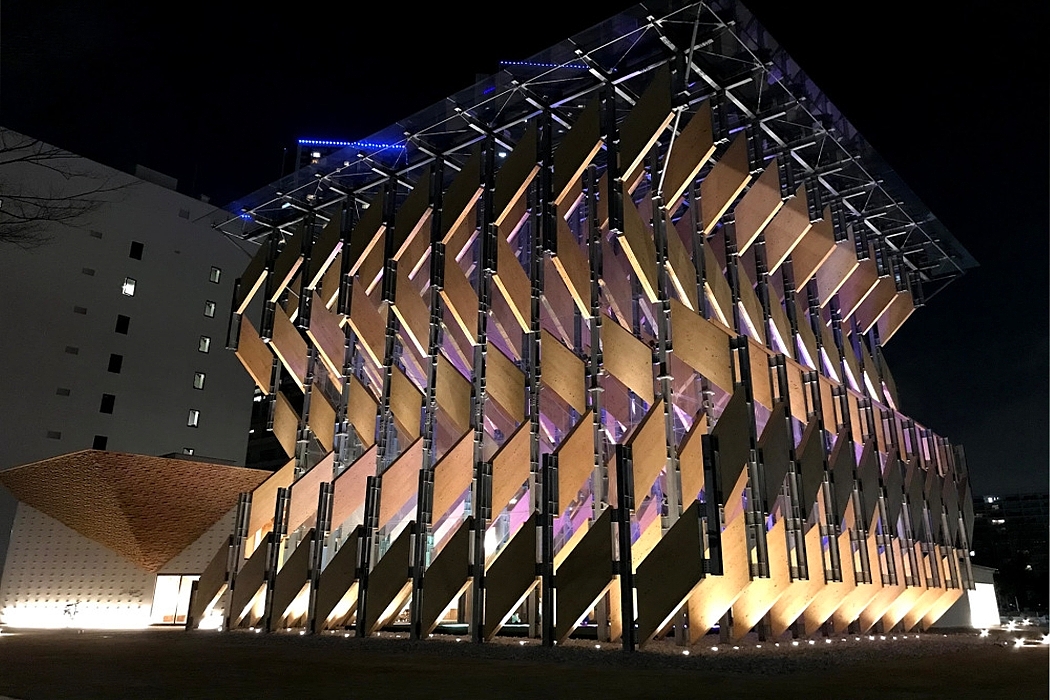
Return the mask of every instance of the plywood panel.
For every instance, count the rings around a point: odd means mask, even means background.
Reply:
[[[593,472],[595,459],[595,450],[593,436],[593,423],[591,411],[586,411],[580,419],[557,447],[555,453],[558,457],[558,514],[563,513],[568,506],[576,497],[579,491]]]
[[[652,80],[622,123],[619,130],[620,144],[620,161],[621,173],[625,182],[633,182],[647,154],[674,117],[671,100],[671,78],[669,69],[664,68],[656,70]]]
[[[805,310],[805,306],[800,297],[796,297],[796,317],[797,321],[798,337],[806,353],[813,364],[813,369],[820,368],[820,359],[817,352],[816,339],[811,326],[809,318]],[[806,359],[800,355],[800,360]]]
[[[744,312],[745,320],[754,336],[762,343],[766,342],[767,334],[763,308],[759,300],[743,265],[738,265],[738,274],[741,311]]]
[[[492,496],[492,515],[500,513],[522,486],[530,474],[530,435],[528,423],[522,423],[503,444],[493,457]]]
[[[340,608],[345,608],[347,614],[356,605],[357,591],[356,578],[358,543],[361,529],[359,525],[343,543],[324,569],[318,583],[315,610],[316,619],[314,633],[333,626],[341,622]]]
[[[797,291],[802,291],[807,283],[832,253],[835,247],[833,227],[830,218],[830,209],[826,207],[822,220],[814,223],[799,241],[791,253],[792,261],[792,270]]]
[[[187,617],[187,625],[191,630],[196,629],[197,625],[203,618],[206,612],[216,600],[220,593],[225,589],[227,577],[227,565],[232,539],[232,535],[224,541],[201,574],[191,600]]]
[[[557,583],[555,640],[564,642],[601,597],[607,592],[613,579],[612,570],[612,557],[611,508],[606,508],[560,565],[557,570]]]
[[[754,628],[771,609],[781,596],[786,593],[791,584],[790,572],[787,560],[787,549],[785,527],[785,521],[780,518],[766,534],[770,576],[766,578],[757,578],[751,581],[733,604],[732,641],[739,642]]]
[[[367,477],[376,475],[376,462],[377,448],[373,445],[341,473],[333,482],[334,493],[333,498],[332,527],[338,528],[359,509],[364,505]]]
[[[554,156],[553,188],[555,203],[560,206],[566,201],[567,197],[578,182],[587,166],[600,149],[601,145],[600,124],[600,106],[598,100],[592,100],[580,115],[555,151]]]
[[[442,615],[459,595],[464,591],[469,581],[469,552],[471,540],[472,519],[468,518],[461,523],[442,548],[424,574],[422,600],[422,634],[429,635],[436,627]]]
[[[267,543],[265,540],[244,564],[239,571],[233,590],[231,598],[231,627],[237,627],[242,626],[242,622],[246,617],[250,617],[249,606],[262,586],[267,562]]]
[[[733,324],[732,297],[731,289],[712,248],[709,243],[704,241],[705,291],[711,310],[711,319],[716,320],[727,328],[732,328]]]
[[[290,496],[288,523],[288,531],[293,532],[305,523],[314,527],[317,511],[320,484],[331,481],[334,455],[330,453],[292,484]]]
[[[915,309],[911,292],[905,291],[895,295],[885,312],[878,320],[878,330],[880,343],[884,345],[888,342],[900,327],[910,316]]]
[[[703,543],[701,539],[700,503],[694,500],[682,515],[664,535],[640,565],[635,577],[638,611],[638,639],[643,645],[655,636],[681,607],[703,578]]]
[[[364,285],[354,281],[352,290],[350,313],[347,321],[357,337],[361,349],[373,363],[377,367],[382,367],[384,363],[386,322],[370,298],[366,295]]]
[[[492,639],[506,620],[537,583],[536,564],[537,539],[536,515],[534,514],[522,525],[489,566],[486,575],[486,586],[484,636],[486,640]]]
[[[774,338],[770,336],[768,345],[772,348],[783,348],[789,358],[794,356],[796,352],[793,341],[790,324],[784,308],[773,294],[770,299],[770,313],[773,324],[773,328],[768,330],[769,334],[774,334],[779,339],[779,343],[774,343]]]
[[[333,378],[337,380],[342,376],[342,369],[345,352],[346,338],[340,323],[342,319],[339,315],[328,310],[318,293],[314,292],[312,306],[310,312],[310,326],[306,331],[308,336],[318,351],[319,357]]]
[[[364,623],[367,636],[375,634],[397,614],[406,602],[411,591],[411,582],[409,573],[411,548],[411,528],[405,528],[373,568],[368,580],[368,594]]]
[[[828,459],[831,473],[832,482],[835,486],[835,521],[841,523],[846,514],[847,509],[853,490],[853,477],[855,466],[855,457],[848,433],[844,428],[839,433]]]
[[[300,225],[288,239],[283,249],[275,261],[271,278],[269,301],[276,302],[298,272],[303,262],[302,251],[302,226]]]
[[[788,199],[768,224],[765,230],[766,267],[771,273],[777,270],[787,257],[792,254],[797,244],[810,229],[812,225],[809,218],[808,201],[804,185],[800,185],[793,196]]]
[[[790,401],[791,415],[802,423],[808,421],[808,403],[803,380],[803,368],[800,364],[787,359],[786,366],[788,389],[788,394]]]
[[[578,412],[586,411],[586,396],[585,367],[583,361],[573,352],[560,343],[556,338],[546,331],[541,331],[542,371],[542,382]]]
[[[678,448],[681,480],[681,490],[684,503],[697,498],[704,484],[702,436],[707,433],[707,415],[699,415],[694,422],[692,427],[684,437]]]
[[[249,538],[260,530],[271,527],[275,512],[277,489],[289,487],[294,479],[295,467],[295,460],[290,460],[286,465],[269,477],[252,492],[252,503],[249,521],[248,531]]]
[[[432,510],[434,523],[442,518],[470,486],[473,476],[473,431],[468,430],[462,435],[437,463],[434,468],[434,485]]]
[[[412,190],[403,201],[395,213],[392,245],[395,260],[402,264],[398,266],[406,272],[418,261],[405,255],[418,239],[429,239],[424,230],[428,228],[431,211],[430,205],[431,175],[429,168],[423,168],[421,173]]]
[[[342,248],[341,240],[341,213],[337,210],[335,214],[324,226],[312,247],[310,261],[306,274],[307,288],[314,290]]]
[[[705,234],[710,234],[721,217],[728,209],[751,180],[746,133],[742,131],[736,137],[729,147],[701,183],[700,189],[701,203],[701,215]]]
[[[767,163],[763,172],[743,196],[734,210],[736,242],[739,254],[745,252],[782,207],[778,161],[775,157]]]
[[[630,283],[626,270],[624,256],[614,254],[612,245],[608,239],[603,236],[602,270],[603,274],[600,283],[604,293],[604,299],[612,308],[617,315],[622,318],[630,318],[632,298]]]
[[[272,432],[284,450],[286,455],[290,457],[294,456],[299,423],[299,415],[282,393],[276,393],[275,398],[273,428]]]
[[[768,409],[772,409],[773,405],[772,392],[772,379],[769,364],[770,355],[766,349],[754,341],[748,339],[751,374],[752,392],[755,401]]]
[[[360,439],[366,448],[371,447],[374,442],[378,402],[368,389],[356,377],[352,376],[348,379],[349,387],[349,393],[347,405],[347,418],[354,427]]]
[[[471,384],[442,353],[438,355],[437,380],[435,387],[436,400],[440,409],[461,432],[469,427],[471,406]]]
[[[281,308],[275,308],[273,336],[270,346],[300,389],[305,389],[305,379],[307,367],[307,346],[305,341]]]
[[[859,262],[857,267],[838,291],[840,311],[844,320],[850,318],[867,297],[874,289],[879,279],[876,263],[873,259],[867,259]]]
[[[728,522],[722,534],[723,563],[725,574],[721,576],[709,576],[700,582],[690,594],[687,603],[689,626],[689,639],[692,644],[697,644],[732,605],[748,583],[749,575],[745,520],[742,513]]]
[[[642,421],[630,436],[628,443],[632,448],[633,464],[634,493],[638,499],[649,492],[657,477],[667,464],[666,436],[664,426],[664,405],[662,400],[657,400],[649,409]]]
[[[392,414],[402,429],[413,439],[419,436],[422,404],[422,394],[400,368],[394,367],[391,371],[391,388],[389,401]]]
[[[458,240],[457,231],[466,223],[470,229],[474,225],[469,221],[473,206],[481,191],[481,151],[476,146],[472,154],[444,194],[442,201],[442,219],[441,224],[442,242],[451,248],[459,246],[450,246],[454,237]],[[460,251],[449,249],[449,258],[455,257]]]
[[[510,415],[513,420],[520,422],[524,417],[525,387],[525,374],[495,346],[489,345],[486,349],[486,387],[488,396],[494,400]]]
[[[648,404],[652,404],[654,399],[652,351],[648,346],[610,318],[605,316],[602,327],[602,347],[606,371],[614,376],[627,387],[633,391]]]
[[[524,133],[505,160],[496,175],[494,199],[495,224],[501,225],[510,211],[523,197],[529,185],[539,170],[536,158],[537,154],[537,133],[536,122],[532,121]]]
[[[343,252],[350,262],[350,275],[358,274],[367,256],[377,247],[382,251],[382,242],[385,229],[383,218],[384,214],[385,190],[380,189],[361,214],[351,233],[349,244]]]
[[[644,293],[651,302],[657,301],[656,252],[654,239],[651,227],[643,219],[637,208],[629,197],[625,197],[623,206],[624,210],[624,233],[618,239]]]
[[[445,267],[444,284],[441,294],[448,306],[449,311],[465,335],[474,343],[477,337],[478,303],[478,297],[476,292],[458,264],[452,258],[447,258]]]
[[[871,329],[886,311],[896,296],[896,285],[893,277],[883,277],[878,280],[868,296],[860,303],[855,313],[857,324],[862,333],[866,333]]]
[[[289,609],[309,579],[310,552],[315,530],[311,528],[277,573],[273,593],[273,613],[278,625],[282,622],[289,613]],[[290,618],[287,622],[297,622]]]
[[[721,491],[726,505],[730,504],[729,495],[742,476],[749,460],[750,441],[749,434],[749,425],[750,415],[743,390],[736,390],[714,427],[712,434],[717,440],[719,462]],[[731,515],[727,511],[726,520]]]
[[[506,300],[517,322],[523,331],[528,331],[530,327],[531,313],[531,281],[514,254],[513,250],[504,237],[501,231],[498,236],[497,273],[493,276],[493,280],[499,292]]]
[[[430,323],[430,314],[426,303],[409,278],[407,269],[399,267],[397,275],[398,279],[393,310],[400,323],[405,335],[412,344],[419,355],[425,356],[428,350]]]
[[[577,307],[586,319],[590,317],[590,265],[587,257],[573,235],[566,222],[561,216],[557,216],[557,251],[553,258],[554,265],[565,284]]]
[[[694,311],[700,312],[697,293],[696,270],[691,256],[670,217],[665,215],[665,220],[668,258],[667,265],[670,281],[678,295],[680,301]]]
[[[397,458],[382,475],[382,484],[380,496],[380,512],[378,526],[381,528],[390,523],[392,518],[417,494],[419,473],[422,466],[423,446],[423,438],[416,438]]]
[[[831,299],[859,266],[853,242],[847,239],[834,245],[832,252],[816,271],[815,276],[818,294],[822,307],[827,306]]]
[[[784,634],[809,606],[825,585],[823,569],[820,528],[813,527],[805,535],[806,560],[808,568],[809,578],[794,581],[774,603],[770,609],[771,636],[774,640]],[[803,630],[803,634],[815,632],[815,630]]]
[[[263,394],[269,394],[274,355],[263,341],[249,319],[241,317],[238,344],[236,355]]]
[[[308,421],[309,428],[325,450],[333,450],[336,412],[327,399],[320,391],[312,391]]]
[[[690,119],[675,141],[666,161],[666,172],[664,180],[664,196],[668,211],[674,212],[685,192],[715,151],[711,121],[711,109],[709,101],[703,101]]]
[[[244,314],[254,296],[262,286],[267,276],[266,266],[269,250],[269,246],[265,241],[256,251],[251,261],[240,277],[240,286],[235,297],[233,307],[235,313]]]
[[[797,452],[802,481],[802,493],[800,497],[800,505],[803,512],[809,515],[816,500],[825,475],[823,461],[824,457],[822,444],[823,438],[821,432],[817,427],[818,423],[815,419],[807,425],[799,442]]]
[[[789,451],[793,446],[793,440],[788,431],[787,412],[783,402],[778,402],[769,419],[762,433],[758,445],[762,452],[765,488],[764,494],[766,511],[772,512],[789,469]]]

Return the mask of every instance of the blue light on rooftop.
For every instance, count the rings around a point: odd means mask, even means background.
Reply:
[[[348,147],[376,149],[382,149],[405,150],[406,146],[402,143],[387,143],[368,141],[347,141],[333,140],[309,139],[299,138],[297,144],[307,146],[314,146],[335,147],[339,148]]]
[[[239,214],[239,218],[246,221],[252,221],[253,219],[252,215],[247,212],[243,212]]]
[[[526,61],[500,61],[500,65],[505,66],[514,66],[540,68],[564,68],[580,70],[586,70],[587,66],[583,64],[575,63],[558,64],[554,63]]]

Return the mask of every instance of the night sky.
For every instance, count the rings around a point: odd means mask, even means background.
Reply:
[[[913,315],[886,348],[906,413],[966,449],[976,494],[1047,490],[1048,400],[1048,64],[1044,50],[1047,4],[881,2],[763,1],[746,3],[781,44],[980,263]],[[0,33],[0,124],[126,171],[139,163],[178,178],[180,190],[222,205],[278,178],[284,148],[294,149],[296,137],[358,140],[473,83],[476,75],[496,72],[500,60],[521,60],[631,5],[617,1],[591,5],[549,1],[472,5],[443,2],[422,10],[397,3],[342,3],[338,9],[305,2],[273,15],[258,4],[243,14],[219,3],[86,2],[5,0]]]

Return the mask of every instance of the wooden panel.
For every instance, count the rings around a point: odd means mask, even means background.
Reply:
[[[862,260],[838,291],[840,311],[844,320],[849,318],[874,289],[879,280],[877,266],[873,259]]]
[[[271,535],[255,551],[241,568],[236,579],[231,598],[231,627],[238,627],[245,617],[250,615],[248,608],[254,598],[262,586],[267,562],[267,541],[273,536]]]
[[[866,333],[873,327],[889,307],[896,296],[896,285],[893,277],[881,277],[870,293],[859,305],[856,311],[856,321],[861,332]]]
[[[374,441],[378,402],[368,389],[356,377],[352,376],[348,379],[349,387],[349,395],[347,405],[347,418],[357,432],[359,438],[366,448],[371,447]]]
[[[666,162],[666,172],[663,189],[667,210],[673,213],[688,188],[715,151],[711,121],[711,109],[709,101],[703,101],[676,139]]]
[[[709,576],[699,583],[689,596],[687,604],[689,624],[689,639],[692,644],[700,642],[704,636],[732,605],[749,581],[748,552],[746,541],[745,518],[741,515],[727,522],[722,534],[723,564],[725,574],[721,576]]]
[[[788,357],[794,357],[796,352],[792,338],[790,323],[785,311],[784,306],[777,300],[775,295],[771,295],[770,302],[770,314],[773,324],[773,328],[767,329],[769,334],[774,334],[779,340],[779,344],[774,344],[772,335],[769,338],[769,346],[772,348],[783,348]]]
[[[294,456],[299,422],[299,415],[282,393],[276,393],[275,398],[274,420],[272,432],[284,450],[286,455],[290,457]]]
[[[821,347],[834,373],[837,377],[844,385],[846,382],[845,378],[840,376],[841,372],[841,356],[835,343],[833,331],[826,325],[822,323],[820,328],[821,334]]]
[[[593,436],[593,426],[592,411],[587,411],[565,437],[555,450],[558,460],[558,514],[563,513],[592,474],[595,461],[595,450]]]
[[[744,314],[747,325],[759,342],[767,343],[767,332],[763,309],[745,269],[741,263],[738,267],[738,274],[741,310]]]
[[[357,276],[362,284],[362,288],[370,295],[375,291],[379,283],[384,270],[384,245],[380,236],[380,242],[373,246],[364,257],[357,272]]]
[[[656,71],[652,80],[619,127],[620,147],[619,157],[622,177],[625,182],[632,182],[635,178],[637,169],[641,166],[645,157],[674,117],[671,99],[671,80],[670,71],[665,67]]]
[[[306,274],[307,288],[314,289],[318,284],[342,248],[341,239],[341,212],[337,212],[325,225],[312,247],[310,261]]]
[[[350,264],[349,274],[354,275],[359,273],[365,260],[374,249],[379,248],[381,262],[382,256],[382,243],[385,227],[383,219],[385,206],[384,205],[385,197],[384,190],[380,189],[366,208],[362,211],[358,220],[351,233],[349,245],[342,253],[348,257]]]
[[[289,503],[288,532],[293,532],[305,523],[314,526],[317,510],[320,484],[331,481],[334,458],[334,454],[330,453],[292,484]]]
[[[573,329],[572,322],[574,307],[574,303],[569,293],[555,267],[553,261],[548,257],[544,263],[544,287],[542,291],[541,303],[548,313],[542,315],[542,324],[568,344],[573,343]]]
[[[600,106],[598,100],[592,100],[580,115],[555,151],[553,158],[554,169],[553,176],[553,188],[555,203],[560,207],[578,182],[587,166],[600,149],[601,145],[600,124]]]
[[[730,393],[733,388],[733,377],[730,357],[729,344],[731,336],[718,326],[686,308],[683,304],[672,299],[671,306],[671,319],[673,347],[673,354],[705,377],[716,386]]]
[[[765,246],[767,262],[767,268],[771,273],[777,270],[786,258],[793,253],[795,247],[812,226],[809,218],[808,201],[804,184],[800,185],[793,196],[788,199],[765,228]]]
[[[269,301],[276,302],[292,280],[296,275],[303,262],[302,253],[302,238],[303,234],[301,224],[287,240],[284,248],[275,261],[271,278]]]
[[[628,444],[632,447],[633,463],[633,477],[634,493],[639,500],[650,491],[657,477],[667,464],[667,452],[664,425],[664,403],[658,399],[649,409],[646,415],[631,435]]]
[[[605,369],[649,405],[654,402],[652,350],[647,345],[610,318],[606,316],[603,320],[601,339]]]
[[[422,466],[423,448],[423,438],[416,438],[396,459],[382,475],[382,486],[380,496],[380,510],[378,527],[382,528],[415,496],[418,488],[418,474]]]
[[[236,353],[237,357],[262,393],[268,395],[269,393],[274,355],[263,341],[249,319],[241,317],[238,345]]]
[[[586,390],[584,362],[573,352],[560,343],[556,338],[546,331],[541,331],[542,370],[542,382],[578,412],[586,411]]]
[[[793,440],[788,431],[786,406],[780,401],[770,416],[759,440],[758,446],[762,451],[764,471],[764,487],[765,509],[771,513],[779,495],[789,468],[789,449],[793,447]]]
[[[520,422],[524,417],[525,387],[525,374],[495,346],[489,345],[486,349],[486,373],[485,377],[488,396],[497,402],[515,422]]]
[[[714,427],[712,434],[717,440],[719,459],[721,493],[725,504],[730,505],[729,495],[742,477],[749,460],[749,422],[751,418],[743,390],[736,390]],[[726,520],[730,519],[730,514],[727,509]],[[739,508],[737,504],[732,505]]]
[[[681,301],[692,310],[699,312],[699,306],[697,293],[696,269],[693,263],[692,258],[670,217],[665,215],[668,262],[667,267],[671,283],[675,289]]]
[[[711,318],[718,321],[727,328],[732,328],[733,323],[732,300],[731,289],[721,267],[718,262],[714,252],[709,243],[704,241],[705,292],[711,308]]]
[[[773,639],[785,634],[790,626],[798,619],[825,585],[823,571],[821,534],[819,528],[813,527],[805,534],[806,557],[810,578],[793,582],[784,594],[779,597],[770,610],[771,630]],[[815,632],[815,630],[804,630],[803,634]]]
[[[474,343],[477,336],[478,298],[474,289],[458,264],[451,257],[446,259],[444,278],[444,286],[440,294],[448,306],[448,310],[465,335]]]
[[[291,460],[286,465],[269,477],[252,492],[252,503],[249,521],[248,531],[249,538],[260,530],[269,527],[272,522],[275,512],[277,492],[279,488],[285,488],[289,486],[294,478],[295,466],[295,461]]]
[[[494,516],[506,508],[510,500],[522,486],[529,475],[530,467],[529,459],[530,441],[529,425],[523,422],[503,444],[493,457],[492,496],[492,512]]]
[[[557,569],[558,585],[556,600],[556,614],[555,639],[559,642],[564,642],[601,597],[607,592],[613,579],[612,562],[611,508],[606,508]]]
[[[752,340],[748,339],[751,374],[751,378],[753,397],[755,401],[768,409],[772,409],[773,405],[772,394],[772,379],[769,364],[770,353],[762,346]]]
[[[391,390],[389,400],[391,412],[403,430],[414,440],[419,434],[423,395],[399,368],[395,367],[391,369]]]
[[[855,466],[855,457],[849,435],[844,428],[839,433],[834,446],[828,460],[830,468],[832,481],[835,486],[835,514],[836,522],[843,522],[852,493],[853,487],[853,477]]]
[[[429,168],[421,168],[422,172],[412,190],[397,209],[394,220],[392,247],[394,251],[394,260],[406,263],[399,268],[412,266],[417,261],[405,255],[417,238],[429,239],[429,236],[422,232],[430,220],[430,183],[431,177]],[[411,270],[405,269],[406,274]]]
[[[434,467],[434,486],[432,512],[434,523],[442,518],[470,486],[473,476],[473,431],[467,430],[441,458]]]
[[[333,483],[334,490],[333,501],[332,528],[338,528],[360,508],[364,505],[367,477],[376,475],[376,460],[377,448],[373,445],[338,476]]]
[[[331,309],[335,304],[338,299],[338,295],[340,284],[342,277],[342,253],[338,252],[335,256],[324,272],[317,289],[320,298],[322,303],[327,309]]]
[[[496,225],[501,225],[510,211],[522,198],[532,180],[539,171],[537,160],[537,131],[536,122],[532,121],[511,152],[506,158],[496,175],[493,201]]]
[[[901,326],[910,316],[915,309],[911,292],[905,291],[897,294],[893,299],[883,315],[878,319],[878,332],[880,343],[885,345]]]
[[[786,368],[788,388],[788,393],[790,400],[791,415],[798,420],[804,423],[808,420],[807,404],[807,398],[802,375],[803,367],[798,363],[788,360],[786,363]]]
[[[333,619],[333,613],[338,614],[340,607],[347,607],[348,613],[351,605],[356,605],[356,579],[358,543],[361,529],[359,525],[343,543],[332,557],[323,571],[318,584],[316,595],[316,619],[314,633],[339,622],[339,619]],[[339,606],[342,601],[345,606]]]
[[[359,342],[360,347],[377,367],[382,367],[384,363],[385,345],[385,332],[386,322],[370,298],[366,295],[364,285],[355,281],[352,288],[350,315],[347,319]]]
[[[461,432],[469,427],[471,404],[471,384],[442,353],[438,355],[437,380],[435,387],[436,400],[439,408]]]
[[[275,308],[273,336],[270,346],[300,389],[305,390],[305,379],[307,368],[307,346],[306,342],[281,308]]]
[[[374,567],[369,576],[367,603],[364,609],[364,623],[367,636],[375,634],[397,614],[406,602],[411,591],[411,582],[409,573],[411,548],[411,528],[405,528]]]
[[[536,526],[536,517],[534,513],[518,530],[489,566],[486,575],[486,588],[484,628],[484,639],[491,640],[537,582],[535,559],[537,549]]]
[[[561,216],[557,216],[557,251],[552,260],[576,305],[585,318],[590,318],[590,266],[587,256],[577,242],[566,222]]]
[[[745,252],[782,206],[778,161],[775,157],[767,163],[763,172],[742,198],[734,210],[736,242],[739,254]]]
[[[602,257],[603,273],[600,283],[604,293],[604,299],[620,318],[630,318],[632,298],[631,289],[624,262],[624,256],[614,254],[612,244],[607,238],[603,237],[602,245],[603,249]]]
[[[701,216],[705,234],[710,234],[720,219],[751,180],[746,133],[740,132],[729,147],[701,183],[700,190]]]
[[[318,351],[320,358],[330,373],[337,379],[342,376],[342,368],[344,359],[346,338],[340,323],[341,319],[339,315],[327,310],[319,294],[314,291],[312,306],[310,312],[310,326],[306,333]]]
[[[856,384],[856,389],[860,391],[864,391],[863,383],[863,379],[860,373],[860,369],[856,355],[851,344],[847,339],[845,343],[844,353],[843,354],[846,364],[847,371],[851,374]],[[843,384],[849,386],[844,377]]]
[[[473,222],[469,220],[475,202],[481,191],[481,150],[475,147],[471,156],[457,175],[442,198],[442,217],[441,224],[442,242],[448,246],[456,235],[461,226],[466,223],[469,228],[473,228]],[[450,259],[456,256],[460,250],[448,250]]]
[[[266,266],[269,249],[269,245],[265,241],[258,248],[249,264],[240,277],[240,286],[235,297],[233,307],[235,313],[244,314],[254,296],[262,286],[265,281],[267,274]]]
[[[309,428],[325,450],[333,450],[336,412],[327,399],[320,391],[312,391],[308,420]]]
[[[393,310],[399,321],[406,336],[421,356],[425,356],[428,350],[430,323],[430,314],[426,303],[409,278],[407,270],[399,266],[397,276],[396,300]]]
[[[766,532],[770,574],[768,578],[757,578],[751,581],[732,606],[732,638],[734,642],[739,642],[757,625],[776,602],[787,590],[791,583],[790,571],[787,559],[787,549],[785,527],[785,521],[781,518]]]
[[[493,276],[493,280],[500,293],[506,300],[516,320],[523,331],[528,331],[530,327],[531,313],[531,282],[523,267],[518,261],[510,245],[500,232],[498,236],[497,273]]]
[[[824,457],[822,444],[823,438],[815,420],[807,425],[800,440],[796,453],[798,456],[799,468],[801,472],[802,490],[800,501],[802,512],[809,514],[816,500],[825,475],[823,461]]]
[[[707,415],[700,415],[694,422],[692,427],[684,437],[678,449],[681,479],[681,489],[683,502],[688,502],[699,497],[700,490],[704,487],[702,436],[707,433]]]
[[[311,528],[277,573],[273,591],[273,613],[277,626],[284,619],[290,607],[309,579],[310,552],[315,531]]]
[[[700,502],[693,501],[640,565],[635,578],[638,608],[638,639],[643,645],[653,638],[682,606],[704,576],[703,543],[701,537]]]
[[[831,253],[821,266],[817,269],[815,276],[818,294],[822,307],[826,306],[859,265],[855,252],[855,247],[852,241],[846,240],[835,244]]]
[[[618,239],[643,291],[651,302],[657,302],[657,279],[655,242],[651,228],[643,219],[637,208],[628,197],[624,197],[624,232]]]
[[[813,276],[817,270],[832,253],[835,246],[833,229],[830,218],[830,209],[825,208],[823,221],[815,222],[798,242],[791,254],[792,258],[792,270],[797,291],[802,291],[807,283]]]
[[[201,574],[196,586],[193,591],[187,615],[187,627],[192,630],[197,628],[198,624],[226,586],[228,572],[227,567],[229,552],[232,542],[232,535],[222,542],[222,544]]]
[[[470,580],[469,557],[473,520],[467,517],[459,526],[442,548],[424,574],[422,600],[422,633],[427,636],[436,628],[443,614],[448,608],[463,592]]]

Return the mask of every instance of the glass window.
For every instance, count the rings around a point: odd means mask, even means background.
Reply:
[[[130,317],[123,315],[118,315],[116,323],[115,332],[122,334],[128,334],[130,322]]]
[[[115,395],[109,394],[103,394],[100,406],[100,412],[110,414],[114,413]]]
[[[188,427],[198,427],[200,415],[200,411],[196,409],[190,409],[188,413],[187,424]]]
[[[99,435],[95,435],[93,439],[92,449],[99,450],[104,450],[107,448],[108,438],[107,436]]]
[[[136,280],[130,277],[126,277],[122,286],[122,293],[127,296],[134,296],[136,287]]]
[[[209,280],[213,283],[219,283],[221,275],[221,269],[217,267],[212,266],[210,271]]]
[[[123,356],[118,354],[111,354],[109,360],[108,371],[112,373],[120,373],[122,366]]]
[[[216,307],[216,303],[214,301],[206,300],[204,307],[204,316],[211,318],[215,316]]]
[[[131,259],[141,260],[142,258],[144,248],[144,244],[140,242],[134,241],[131,244],[129,256]]]
[[[210,350],[210,345],[211,339],[207,336],[200,336],[198,350],[203,353],[208,353]]]
[[[182,451],[183,455],[193,455],[194,453],[194,448],[188,447],[184,447]]]
[[[196,389],[203,390],[205,382],[205,373],[201,372],[195,372],[193,382],[193,387]]]

